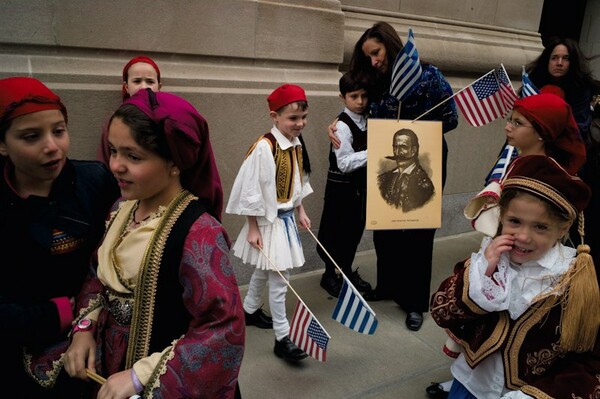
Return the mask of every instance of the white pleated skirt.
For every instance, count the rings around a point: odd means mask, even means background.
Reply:
[[[257,222],[259,230],[262,236],[263,244],[262,252],[250,245],[247,241],[248,223],[246,222],[239,234],[232,249],[234,256],[238,257],[245,263],[251,264],[262,270],[283,270],[301,267],[305,262],[303,251],[293,209],[285,212],[280,212],[274,223],[270,223],[263,217],[257,217]]]

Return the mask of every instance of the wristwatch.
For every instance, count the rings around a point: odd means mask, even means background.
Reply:
[[[90,331],[93,325],[93,321],[89,319],[85,318],[81,319],[73,329],[72,333],[74,333],[80,331]]]

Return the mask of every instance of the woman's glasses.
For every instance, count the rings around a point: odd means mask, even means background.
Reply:
[[[513,117],[508,117],[506,121],[510,124],[515,127],[529,127],[533,128],[533,126],[531,125],[526,125],[519,121],[520,120],[515,120],[511,118]]]

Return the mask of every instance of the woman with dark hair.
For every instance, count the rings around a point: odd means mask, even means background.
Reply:
[[[539,88],[549,84],[555,85],[561,88],[565,94],[565,101],[571,106],[574,116],[579,127],[582,138],[586,139],[592,120],[592,112],[590,106],[592,98],[600,89],[600,84],[593,76],[588,64],[588,60],[574,39],[554,37],[547,41],[545,48],[537,58],[525,67],[532,82]]]
[[[435,107],[453,95],[452,89],[439,69],[431,64],[422,62],[422,75],[412,90],[400,104],[399,100],[389,92],[393,65],[397,55],[403,48],[403,44],[394,27],[385,22],[377,22],[363,33],[356,44],[350,62],[350,72],[366,84],[369,100],[369,117],[383,119],[398,119],[399,111],[402,119],[411,120],[421,116],[421,120],[441,121],[443,134],[456,128],[459,120],[454,100],[445,101],[441,106]],[[402,230],[375,230],[373,236],[377,259],[377,288],[363,296],[367,301],[375,301],[393,299],[406,313],[406,327],[414,332],[421,328],[423,321],[423,313],[428,312],[432,261],[433,245],[435,229],[404,229]],[[442,153],[442,189],[445,183],[448,147],[444,137]],[[413,252],[419,253],[416,261],[409,264],[399,261],[398,254]],[[334,125],[329,126],[329,137],[335,147],[339,147],[339,141],[334,132]]]

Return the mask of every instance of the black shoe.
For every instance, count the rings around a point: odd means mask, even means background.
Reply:
[[[273,325],[272,318],[267,315],[263,312],[261,308],[260,308],[251,314],[244,311],[245,317],[245,322],[246,326],[255,326],[262,329],[272,329]]]
[[[418,312],[409,312],[407,315],[406,320],[406,324],[407,328],[413,331],[418,331],[421,327],[423,323],[423,317],[422,313]]]
[[[334,297],[338,297],[342,286],[341,277],[336,275],[332,276],[323,274],[320,282],[320,286],[327,291],[328,294]]]
[[[279,341],[275,340],[274,351],[275,355],[286,360],[295,361],[301,360],[307,357],[308,355],[291,341],[288,336]]]
[[[444,399],[448,397],[449,392],[443,390],[443,388],[440,383],[433,382],[432,385],[431,385],[426,388],[426,392],[428,397],[434,399]]]
[[[374,289],[363,294],[363,298],[367,301],[369,302],[373,302],[391,299],[391,298],[382,294],[376,289]]]
[[[370,283],[367,282],[362,279],[358,272],[358,267],[349,277],[349,279],[359,292],[367,292],[372,291],[372,287]]]

